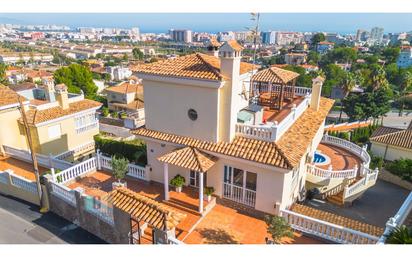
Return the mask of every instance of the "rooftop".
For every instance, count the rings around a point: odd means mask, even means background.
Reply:
[[[34,83],[28,82],[24,82],[19,84],[14,85],[10,85],[9,88],[17,92],[26,90],[30,90],[36,88],[36,84]]]
[[[263,82],[270,83],[268,82],[279,84],[285,84],[290,81],[298,77],[299,75],[298,73],[272,66],[272,67],[260,71],[253,75],[252,80],[255,82]]]
[[[19,103],[18,99],[19,95],[14,91],[8,87],[1,84],[0,85],[0,107]],[[27,100],[23,97],[21,97],[22,101]]]
[[[220,58],[199,53],[197,53],[188,55],[179,57],[174,59],[164,60],[149,64],[138,65],[132,68],[134,72],[146,74],[162,75],[165,76],[180,77],[221,81],[225,79],[220,72]],[[258,68],[250,63],[241,62],[240,67],[240,74],[244,74]]]
[[[205,172],[211,168],[216,162],[217,158],[192,147],[186,147],[171,152],[162,156],[158,158],[159,161],[182,167],[187,169],[192,170],[199,172]]]
[[[105,90],[111,92],[126,94],[131,93],[138,93],[143,94],[143,85],[141,84],[132,84],[128,82],[125,82],[118,85],[106,88]]]
[[[383,127],[376,130],[370,138],[371,141],[386,144],[400,147],[408,149],[412,149],[412,130],[410,129],[402,130],[391,128],[385,127]]]

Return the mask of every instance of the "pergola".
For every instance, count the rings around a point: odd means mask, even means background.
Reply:
[[[271,67],[258,72],[252,76],[250,87],[250,99],[256,103],[262,106],[266,106],[272,109],[278,110],[282,109],[285,100],[289,101],[293,101],[295,97],[295,88],[296,80],[299,75],[298,73],[282,69],[275,67]]]
[[[168,165],[170,164],[190,170],[194,171],[199,172],[199,212],[203,214],[203,198],[204,178],[203,174],[209,170],[217,161],[217,157],[208,154],[203,152],[196,148],[192,147],[184,147],[164,155],[158,158],[159,161],[164,163],[164,186],[165,200],[169,200],[169,182]]]

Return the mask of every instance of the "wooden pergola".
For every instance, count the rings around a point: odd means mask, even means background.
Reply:
[[[271,67],[260,71],[253,75],[251,80],[250,87],[250,97],[251,101],[260,105],[269,107],[271,109],[278,110],[282,109],[283,105],[285,101],[292,101],[295,97],[295,90],[296,80],[299,74],[294,72],[282,69],[275,67]]]

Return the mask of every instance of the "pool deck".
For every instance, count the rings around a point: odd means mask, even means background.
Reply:
[[[330,164],[331,165],[332,165],[333,170],[340,170],[353,169],[356,164],[359,168],[362,162],[360,158],[347,150],[336,146],[328,145],[330,144],[320,143],[316,151],[327,156],[330,158],[330,163],[325,165],[316,165],[320,168],[324,169],[328,169]]]

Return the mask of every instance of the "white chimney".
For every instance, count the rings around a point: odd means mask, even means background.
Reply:
[[[60,107],[63,109],[67,109],[69,108],[68,95],[67,86],[64,84],[59,84],[55,86],[56,95],[56,99],[59,103]]]
[[[240,75],[240,70],[241,52],[243,48],[234,40],[232,40],[224,43],[219,49],[220,67],[220,73],[223,77],[224,84],[220,93],[221,97],[220,98],[221,103],[219,107],[220,108],[219,129],[219,139],[227,142],[231,142],[235,135],[235,128],[237,121],[237,113],[239,109],[237,105],[239,104],[239,93],[241,92]]]
[[[320,110],[319,109],[320,102],[321,96],[322,87],[324,80],[325,79],[319,76],[312,80],[313,84],[312,85],[312,92],[311,96],[310,107],[316,111]]]

